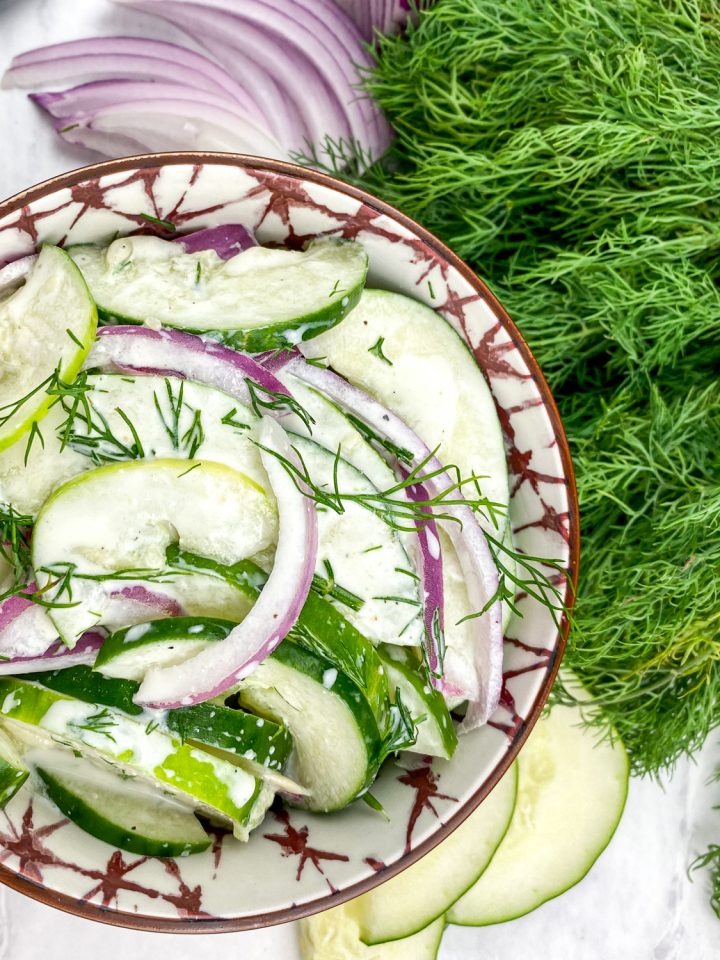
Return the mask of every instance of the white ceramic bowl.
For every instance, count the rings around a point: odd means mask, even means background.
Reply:
[[[180,932],[233,931],[281,922],[323,909],[367,890],[414,862],[454,829],[490,791],[514,759],[546,699],[565,646],[566,624],[559,632],[546,609],[527,598],[520,601],[525,616],[510,623],[505,642],[505,682],[501,704],[489,725],[465,737],[449,763],[420,757],[410,771],[387,763],[373,791],[389,814],[388,823],[361,802],[333,815],[314,815],[299,811],[271,812],[246,845],[220,833],[210,851],[181,860],[161,861],[120,852],[75,827],[46,799],[24,787],[0,815],[0,880],[32,897],[81,916],[141,929]],[[360,240],[370,256],[370,283],[408,294],[438,309],[468,342],[492,389],[506,437],[511,477],[511,519],[518,546],[531,554],[562,560],[569,574],[560,585],[570,599],[577,568],[579,523],[571,462],[560,419],[546,383],[520,334],[480,279],[436,238],[387,204],[341,181],[287,164],[228,154],[186,153],[132,157],[86,167],[36,186],[0,205],[0,264],[24,255],[44,241],[60,244],[97,241],[149,227],[142,214],[170,221],[183,231],[230,221],[253,225],[260,241],[300,242],[322,233]]]

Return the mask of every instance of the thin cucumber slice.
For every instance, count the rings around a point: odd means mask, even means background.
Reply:
[[[375,647],[325,598],[311,590],[295,625],[288,635],[292,642],[324,659],[346,676],[358,687],[373,713],[379,730],[386,731],[392,723],[387,681],[379,655]],[[252,560],[243,561],[230,567],[224,567],[211,560],[181,550],[174,545],[167,549],[166,558],[171,569],[202,576],[235,590],[251,604],[255,601],[268,575]],[[193,577],[187,576],[184,580],[192,582]]]
[[[54,489],[76,475],[103,464],[136,459],[179,458],[200,458],[224,464],[245,474],[261,486],[267,487],[267,478],[252,438],[252,428],[259,422],[256,414],[222,391],[203,384],[170,377],[152,376],[131,377],[118,374],[86,374],[84,382],[83,404],[77,405],[69,398],[63,398],[51,408],[43,422],[43,443],[33,443],[25,463],[26,444],[16,444],[0,454],[0,501],[12,505],[21,513],[35,516]]]
[[[509,497],[508,471],[502,433],[493,398],[483,375],[464,342],[440,315],[425,305],[399,294],[378,290],[364,290],[358,305],[338,328],[322,334],[303,349],[308,356],[324,358],[331,367],[393,410],[411,426],[446,466],[456,465],[464,479],[474,474],[483,478],[480,484],[484,496],[507,508]]]
[[[367,944],[378,944],[407,937],[426,927],[444,914],[451,905],[474,883],[487,867],[506,833],[515,807],[517,787],[517,774],[514,765],[478,808],[445,840],[419,861],[397,876],[353,901],[362,940]]]
[[[538,722],[519,755],[519,782],[516,812],[504,841],[487,870],[476,883],[448,912],[448,921],[458,925],[480,926],[502,922],[524,915],[573,886],[585,876],[611,839],[623,812],[628,788],[629,768],[627,756],[620,742],[597,741],[592,731],[582,728],[582,712],[574,707],[554,706],[550,713]]]
[[[0,304],[0,328],[2,332],[3,362],[0,378],[0,450],[10,446],[43,418],[55,398],[50,392],[55,376],[67,383],[75,378],[90,348],[97,325],[97,311],[83,278],[70,257],[58,247],[44,245],[33,269],[25,284]]]
[[[299,924],[299,942],[301,957],[305,960],[436,960],[445,926],[445,920],[441,917],[409,937],[369,947],[360,940],[358,923],[354,917],[353,902],[346,904],[301,920]]]
[[[224,640],[236,625],[233,621],[211,618],[189,617],[172,617],[123,628],[109,635],[104,641],[95,660],[94,669],[107,677],[141,681],[149,669],[156,666],[170,666],[184,661],[198,653],[211,643]]]
[[[87,282],[104,321],[168,326],[199,333],[209,333],[236,349],[257,352],[302,342],[339,323],[357,303],[365,281],[368,259],[360,243],[329,238],[313,240],[303,252],[254,246],[225,261],[212,250],[186,254],[177,244],[152,237],[124,237],[105,247],[82,245],[69,250]]]
[[[231,825],[238,839],[246,840],[249,832],[262,818],[272,798],[272,792],[259,780],[241,768],[181,742],[179,738],[159,729],[157,724],[96,703],[88,703],[51,690],[41,684],[4,676],[0,681],[0,714],[19,726],[28,725],[53,740],[89,756],[109,761],[125,772],[162,784],[162,788],[189,800],[197,811]]]
[[[327,506],[318,512],[318,552],[316,575],[338,585],[350,594],[350,603],[329,596],[346,618],[366,637],[374,642],[421,645],[423,633],[422,605],[419,577],[396,531],[380,516],[363,506],[350,500],[343,500],[341,513]],[[335,487],[343,494],[375,495],[379,492],[369,479],[341,458],[310,440],[294,435],[292,441],[314,483],[331,494]]]
[[[252,773],[264,777],[266,770],[281,770],[292,748],[292,741],[286,729],[268,720],[259,721],[256,717],[220,704],[207,702],[168,711],[153,712],[148,715],[133,701],[140,684],[136,681],[105,676],[85,665],[61,670],[30,675],[24,678],[62,694],[87,702],[110,707],[146,720],[149,727],[161,729],[179,737],[182,742],[190,742],[202,748],[211,747],[250,762]],[[165,624],[173,621],[158,621]]]
[[[29,776],[29,771],[13,741],[5,732],[0,731],[0,809],[4,809],[7,804],[23,785]]]
[[[79,476],[60,487],[43,506],[34,529],[32,544],[33,567],[39,587],[47,589],[46,600],[73,605],[52,608],[50,615],[65,643],[72,647],[82,633],[97,624],[107,623],[113,595],[130,582],[143,582],[143,575],[133,578],[132,571],[164,571],[166,546],[174,542],[224,563],[232,563],[262,551],[275,542],[277,522],[276,507],[259,485],[241,472],[212,461],[161,459],[152,461],[138,460],[104,466]],[[169,593],[171,585],[163,584],[162,593]]]
[[[342,808],[362,793],[373,780],[384,757],[382,740],[373,713],[358,687],[329,662],[286,640],[237,687],[241,704],[254,712],[283,724],[292,733],[295,749],[288,763],[287,774],[310,790],[310,796],[301,803],[312,811],[326,812]]]
[[[381,654],[388,681],[391,697],[395,697],[395,691],[399,689],[404,704],[417,726],[417,738],[415,744],[405,748],[410,752],[450,759],[454,753],[458,742],[456,730],[443,695],[430,685],[421,659],[406,649],[399,647],[385,647]]]
[[[142,856],[171,857],[187,856],[207,849],[211,842],[192,810],[141,781],[124,778],[106,765],[91,764],[87,759],[53,749],[37,749],[26,754],[28,761],[32,762],[44,784],[49,797],[70,820],[87,832],[113,846]]]

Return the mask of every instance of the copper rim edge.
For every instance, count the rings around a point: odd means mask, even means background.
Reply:
[[[580,524],[575,476],[569,447],[558,409],[543,373],[521,334],[502,306],[482,280],[438,238],[393,206],[335,177],[287,162],[233,153],[189,151],[146,154],[91,164],[51,178],[0,203],[0,219],[44,196],[88,179],[133,169],[182,164],[213,164],[257,169],[314,182],[361,201],[371,208],[390,217],[410,230],[462,275],[490,305],[505,327],[536,382],[559,442],[561,460],[567,483],[569,542],[568,584],[565,597],[566,608],[571,613],[574,605],[579,568]],[[564,615],[559,632],[559,643],[551,669],[522,729],[491,776],[447,823],[415,849],[382,871],[345,889],[321,898],[280,910],[237,918],[199,919],[167,919],[106,908],[46,888],[0,865],[0,882],[38,901],[70,914],[99,922],[141,931],[163,933],[228,933],[261,928],[289,922],[338,905],[364,893],[412,865],[455,830],[485,798],[508,770],[541,713],[559,669],[566,648],[570,625],[568,617]]]

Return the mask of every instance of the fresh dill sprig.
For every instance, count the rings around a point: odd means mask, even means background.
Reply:
[[[356,594],[336,582],[333,567],[328,559],[324,559],[323,563],[326,573],[326,577],[315,574],[312,579],[312,587],[321,597],[329,596],[355,612],[359,612],[364,604],[364,600]]]
[[[706,852],[695,859],[691,865],[690,870],[693,871],[699,869],[709,869],[710,873],[710,885],[711,889],[710,904],[716,915],[720,920],[720,845],[715,844],[711,844]]]
[[[372,354],[389,366],[393,366],[392,362],[385,354],[383,350],[383,346],[385,339],[381,335],[372,347],[368,348],[368,352]]]
[[[162,401],[154,390],[153,395],[155,408],[173,448],[189,459],[193,458],[204,441],[204,434],[202,426],[201,413],[199,409],[191,407],[184,398],[184,381],[169,378],[165,378],[165,395]],[[190,426],[181,434],[181,422],[186,411],[190,412],[191,420]],[[162,409],[164,400],[167,409]]]
[[[296,400],[288,394],[273,391],[250,378],[244,378],[250,394],[250,405],[256,415],[260,417],[267,411],[275,412],[280,411],[293,413],[300,418],[308,431],[312,434],[312,425],[315,421],[308,411]]]
[[[50,578],[45,586],[27,597],[35,602],[50,607],[68,607],[75,606],[80,602],[74,599],[73,586],[75,581],[107,582],[120,581],[118,582],[137,581],[162,584],[173,583],[176,576],[188,575],[189,571],[170,569],[136,568],[126,568],[101,574],[84,572],[78,569],[75,563],[68,561],[62,561],[39,567],[36,572],[44,574]],[[51,600],[45,596],[50,593]]]
[[[114,743],[115,739],[111,729],[117,726],[117,722],[107,707],[103,707],[95,713],[87,717],[82,721],[70,720],[68,725],[72,728],[86,732],[100,735],[105,737]]]
[[[8,563],[10,570],[6,581],[0,590],[0,601],[22,592],[26,586],[31,565],[29,536],[34,517],[18,513],[12,505],[0,504],[0,556]]]

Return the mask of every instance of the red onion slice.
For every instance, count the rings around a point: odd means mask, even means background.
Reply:
[[[442,555],[437,526],[429,507],[423,505],[420,509],[426,519],[417,519],[415,523],[417,544],[417,565],[420,572],[423,588],[423,616],[425,628],[424,643],[431,684],[437,689],[444,690],[442,671],[442,662],[444,646],[444,596]],[[409,498],[417,502],[426,502],[429,498],[429,494],[424,484],[416,484],[405,488]],[[407,478],[407,472],[401,468],[400,473]]]
[[[88,632],[83,635],[72,650],[68,648],[59,640],[44,651],[41,655],[17,657],[0,663],[0,676],[34,673],[52,670],[57,670],[80,665],[92,665],[103,642],[103,636],[95,632]]]
[[[219,344],[188,333],[166,329],[158,331],[139,326],[107,326],[98,330],[98,336],[85,363],[85,367],[128,372],[151,373],[172,370],[182,377],[205,383],[234,396],[244,404],[252,406],[254,401],[247,384],[248,378],[268,393],[290,397],[289,391],[275,376],[250,357]]]
[[[260,454],[278,505],[279,521],[278,541],[273,568],[257,600],[243,621],[223,640],[181,664],[164,668],[153,668],[147,673],[135,698],[137,703],[161,709],[178,707],[204,701],[221,693],[246,676],[276,648],[295,623],[309,592],[315,566],[317,550],[317,527],[314,503],[299,490],[277,457],[295,458],[287,436],[275,421],[263,417],[258,434]]]
[[[375,431],[412,455],[415,465],[425,461],[425,472],[441,471],[435,476],[422,479],[431,497],[439,496],[454,485],[443,466],[411,428],[400,418],[361,390],[353,386],[330,370],[312,365],[296,356],[285,367],[290,373],[324,393],[344,408],[351,411]],[[473,620],[477,636],[474,675],[467,677],[467,685],[462,694],[476,707],[469,711],[461,729],[468,730],[486,722],[498,704],[502,685],[503,640],[501,622],[501,603],[496,599],[484,615]],[[498,572],[485,536],[472,509],[466,504],[446,504],[442,510],[458,522],[445,522],[443,526],[453,541],[463,572],[470,602],[474,609],[481,610],[496,593],[498,586]]]
[[[288,148],[303,149],[308,141],[321,144],[327,134],[336,140],[351,138],[352,132],[344,108],[333,90],[327,85],[314,62],[288,38],[287,22],[281,21],[274,28],[271,16],[261,27],[244,17],[242,4],[233,14],[219,8],[174,0],[123,0],[123,4],[161,17],[179,26],[212,52],[229,68],[232,62],[250,60],[277,83],[286,99],[292,102],[301,121],[301,142],[284,143]],[[218,42],[225,48],[225,52],[212,45]],[[231,60],[226,59],[229,51]]]
[[[240,224],[225,224],[202,229],[192,233],[176,237],[176,242],[180,244],[186,252],[191,254],[207,250],[214,250],[221,260],[226,260],[247,249],[256,245],[256,241],[252,233],[244,226]]]
[[[27,596],[13,595],[0,602],[0,657],[6,658],[29,657],[39,656],[45,652],[50,644],[58,638],[58,632],[49,617],[46,608],[33,602]],[[26,594],[31,594],[37,589],[35,583],[30,583],[25,589]]]
[[[102,38],[89,38],[41,47],[16,56],[3,77],[2,86],[31,87],[51,83],[104,78],[162,80],[187,84],[199,89],[224,93],[261,117],[259,108],[244,86],[240,84],[218,64],[201,54],[180,45],[164,41],[132,37],[106,37]]]

